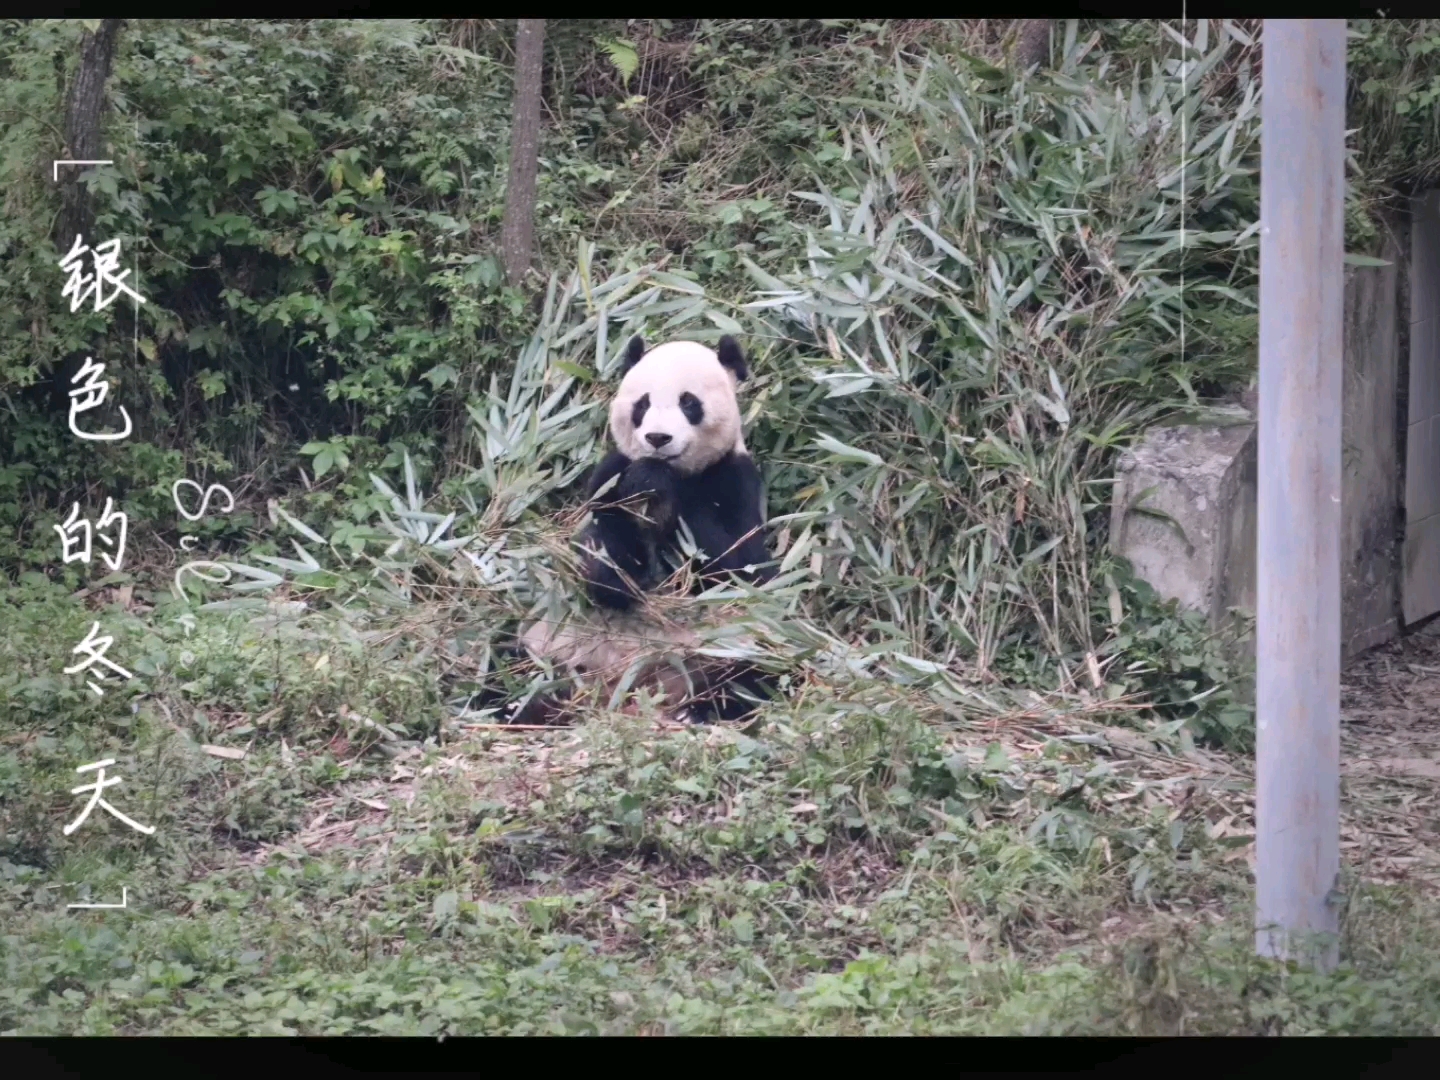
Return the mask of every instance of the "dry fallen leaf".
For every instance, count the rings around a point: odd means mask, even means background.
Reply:
[[[1390,772],[1411,776],[1440,779],[1440,761],[1423,758],[1389,758],[1376,760],[1375,764]]]
[[[242,760],[246,755],[246,751],[238,749],[209,745],[202,745],[201,750],[205,753],[215,757],[231,760]]]

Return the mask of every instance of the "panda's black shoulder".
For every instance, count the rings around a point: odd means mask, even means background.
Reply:
[[[750,454],[733,450],[701,472],[689,478],[684,493],[686,502],[713,504],[726,511],[743,509],[747,514],[756,504],[761,488],[761,475],[758,465]]]
[[[692,478],[699,485],[721,485],[753,479],[758,482],[760,478],[760,472],[757,464],[749,453],[740,451],[732,451]]]

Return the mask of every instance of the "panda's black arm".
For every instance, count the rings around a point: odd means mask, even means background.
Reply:
[[[613,477],[617,476],[630,464],[630,460],[618,450],[611,450],[594,469],[587,483],[586,495],[587,499],[593,499],[598,489]],[[613,501],[614,494],[613,490],[607,496],[607,501]]]
[[[762,492],[760,472],[750,456],[737,454],[711,468],[684,502],[683,513],[698,547],[704,551],[708,560],[701,571],[706,577],[726,573],[744,573],[745,566],[756,566],[756,570],[747,576],[758,582],[769,580],[773,575],[764,541],[760,504]]]
[[[603,505],[618,502],[620,484],[616,484],[601,497],[602,504],[594,509],[593,522],[582,539],[588,547],[602,547],[609,561],[600,555],[586,555],[583,574],[591,600],[599,606],[623,610],[629,608],[635,599],[635,585],[627,584],[619,569],[638,586],[648,570],[648,553],[637,521],[624,510]],[[609,453],[593,471],[587,484],[587,499],[594,499],[597,491],[613,478],[620,475],[631,461],[617,450]]]
[[[600,540],[613,565],[592,557],[584,570],[593,601],[606,606],[627,609],[639,591],[653,587],[655,575],[654,559],[658,547],[673,531],[679,500],[679,479],[673,468],[665,462],[649,459],[632,461],[617,451],[607,456],[589,483],[592,499],[613,475],[620,479],[612,488],[600,496],[594,512],[590,541]],[[633,585],[626,583],[617,568],[630,578]]]
[[[636,598],[636,590],[645,574],[644,561],[626,558],[627,548],[605,544],[597,529],[592,529],[585,539],[592,545],[604,547],[605,555],[615,551],[619,554],[610,556],[613,562],[624,568],[626,574],[635,585],[628,584],[617,568],[599,555],[587,555],[583,571],[588,593],[592,602],[599,606],[619,610],[629,609]]]

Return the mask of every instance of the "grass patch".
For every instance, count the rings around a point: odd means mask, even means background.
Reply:
[[[1440,971],[1430,947],[1440,910],[1420,882],[1354,881],[1340,973],[1323,978],[1255,960],[1249,930],[1250,790],[1245,760],[1181,745],[1173,725],[1030,707],[986,720],[955,720],[931,694],[867,678],[770,709],[750,728],[658,729],[655,710],[594,714],[581,726],[542,733],[506,731],[416,706],[380,711],[407,676],[338,668],[330,684],[299,647],[266,654],[277,627],[239,613],[199,612],[184,639],[192,676],[137,678],[129,721],[120,730],[43,709],[23,674],[50,638],[86,620],[78,602],[29,594],[14,613],[5,658],[25,692],[8,694],[0,780],[0,895],[5,909],[0,1029],[10,1034],[387,1033],[1432,1033],[1440,1022]],[[114,805],[158,830],[146,839],[97,810],[75,836],[63,837],[76,763],[116,756]],[[260,669],[271,673],[269,721],[261,725],[246,695]],[[128,911],[75,912],[66,903],[116,900],[129,889]],[[361,700],[392,737],[358,722]],[[246,751],[242,759],[212,756],[206,745]]]

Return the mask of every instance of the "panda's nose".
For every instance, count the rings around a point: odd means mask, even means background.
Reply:
[[[645,439],[655,448],[659,448],[664,446],[672,441],[672,435],[659,432],[650,432],[645,435]]]

